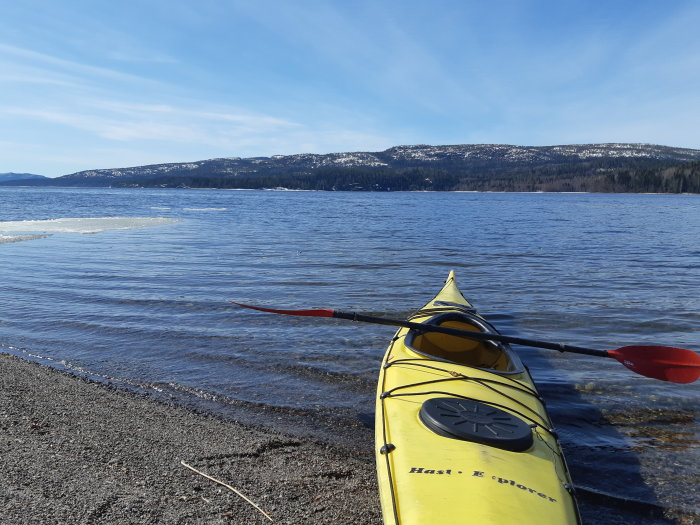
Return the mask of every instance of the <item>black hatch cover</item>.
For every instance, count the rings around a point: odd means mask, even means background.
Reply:
[[[420,412],[420,418],[429,429],[441,436],[475,442],[511,451],[521,452],[530,448],[534,442],[530,425],[516,416],[498,408],[477,401],[450,397],[442,397],[429,399],[423,403]]]

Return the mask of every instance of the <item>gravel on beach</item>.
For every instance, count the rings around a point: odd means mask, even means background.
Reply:
[[[0,354],[0,523],[15,524],[87,523],[134,524],[254,524],[273,523],[236,493],[186,468],[182,462],[236,489],[268,513],[275,524],[381,524],[373,452],[359,447],[332,445],[199,413],[5,354]]]

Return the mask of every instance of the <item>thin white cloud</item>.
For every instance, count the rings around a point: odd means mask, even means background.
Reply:
[[[196,110],[176,108],[170,106],[123,103],[112,101],[95,101],[91,103],[84,103],[80,109],[75,107],[68,109],[0,107],[0,115],[33,119],[37,121],[53,123],[92,133],[105,139],[120,141],[165,141],[207,144],[230,143],[231,137],[240,137],[247,134],[257,138],[262,134],[278,132],[282,129],[299,128],[299,124],[265,115],[235,113],[224,110],[220,113],[209,110]],[[86,107],[94,110],[86,113]]]
[[[9,84],[28,85],[33,85],[42,86],[40,85],[57,86],[67,88],[73,88],[78,87],[78,84],[66,78],[60,78],[57,76],[49,76],[39,70],[33,70],[29,68],[24,68],[23,70],[17,69],[11,72],[8,72],[0,77],[0,84],[11,85]]]
[[[0,55],[5,55],[6,65],[13,58],[21,60],[20,65],[28,63],[33,64],[35,69],[40,70],[51,76],[58,74],[70,75],[86,79],[97,77],[104,79],[153,84],[161,84],[152,80],[113,69],[85,64],[60,58],[28,49],[0,43]]]
[[[213,121],[234,122],[249,125],[263,126],[267,128],[274,127],[291,127],[298,126],[298,124],[288,120],[265,115],[255,114],[241,111],[237,112],[231,108],[223,107],[215,109],[187,109],[167,104],[152,104],[106,100],[88,102],[94,107],[125,115],[149,115],[155,118],[160,117],[167,117],[183,119],[191,119],[197,121]],[[202,105],[195,101],[188,101],[188,108]]]

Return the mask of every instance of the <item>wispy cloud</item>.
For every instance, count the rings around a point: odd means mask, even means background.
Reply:
[[[19,117],[56,124],[92,133],[102,138],[117,141],[170,141],[175,143],[222,144],[229,146],[236,137],[257,136],[268,133],[276,133],[282,130],[301,126],[292,122],[265,115],[234,113],[228,108],[218,112],[209,109],[199,110],[177,108],[170,106],[124,103],[112,100],[83,101],[80,106],[67,109],[35,108],[0,107],[0,115]]]
[[[159,83],[150,79],[134,75],[113,69],[91,65],[64,59],[44,53],[0,43],[0,57],[5,66],[12,69],[21,68],[31,65],[34,70],[41,71],[50,78],[57,75],[78,78],[85,80],[92,78],[154,84]]]

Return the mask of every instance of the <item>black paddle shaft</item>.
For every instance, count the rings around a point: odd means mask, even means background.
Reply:
[[[607,351],[564,344],[541,341],[509,336],[491,332],[479,332],[441,326],[437,325],[390,319],[334,310],[333,317],[354,321],[394,326],[399,326],[423,332],[434,332],[481,341],[497,341],[505,343],[556,350],[562,352],[569,352],[604,357],[612,357]]]

